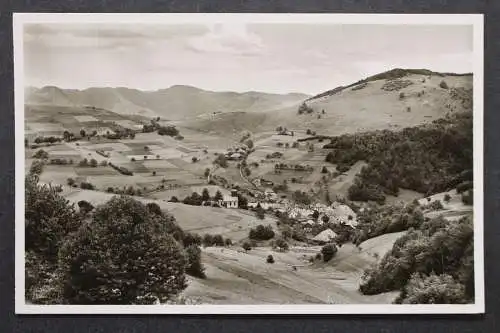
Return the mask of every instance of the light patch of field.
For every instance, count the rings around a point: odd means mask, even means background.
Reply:
[[[329,190],[333,195],[347,196],[347,192],[350,186],[353,184],[355,176],[357,175],[366,164],[366,162],[362,161],[358,161],[346,172],[332,180],[329,185]]]
[[[75,171],[73,166],[63,165],[45,165],[42,173],[40,177],[40,181],[44,183],[62,184],[66,184],[68,178],[77,178],[78,174]]]
[[[81,115],[79,116],[74,116],[75,119],[79,122],[94,122],[98,121],[98,119],[92,116],[86,115]]]
[[[441,215],[447,219],[452,220],[456,220],[461,218],[465,216],[473,214],[473,206],[466,205],[462,202],[461,198],[461,194],[459,194],[454,190],[449,190],[451,191],[438,193],[428,197],[431,200],[429,201],[425,198],[418,200],[420,205],[427,205],[434,201],[439,200],[443,206],[443,210],[433,211],[428,212],[424,215],[430,218],[433,218]],[[443,199],[447,193],[450,197],[450,200],[447,202]]]
[[[109,166],[98,166],[96,167],[75,167],[75,173],[81,176],[87,177],[88,176],[111,176],[115,175],[117,176],[121,174]]]
[[[73,150],[53,150],[55,151],[50,151],[49,154],[50,157],[57,156],[57,157],[61,156],[65,156],[70,157],[80,156],[81,155],[77,152]]]
[[[91,149],[107,151],[112,151],[121,152],[130,151],[131,149],[129,146],[119,142],[112,142],[108,143],[104,143],[89,145],[88,148]]]
[[[136,129],[140,129],[144,126],[143,125],[136,123],[130,120],[115,120],[115,124],[116,123],[121,126],[127,128]]]
[[[400,188],[398,196],[396,197],[388,195],[386,197],[386,202],[390,204],[396,203],[399,202],[403,202],[405,203],[410,202],[416,199],[421,199],[424,195],[421,193],[414,191],[406,189],[402,189]]]
[[[57,123],[44,123],[34,122],[29,124],[30,128],[30,129],[34,131],[35,132],[63,132],[65,129],[61,124]]]
[[[171,163],[165,160],[161,159],[156,159],[156,157],[153,158],[155,159],[149,159],[145,160],[142,162],[145,167],[152,170],[157,171],[161,170],[166,171],[170,171],[179,169],[178,168],[178,167]]]

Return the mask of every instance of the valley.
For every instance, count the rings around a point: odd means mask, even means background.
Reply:
[[[218,304],[347,304],[386,304],[394,302],[401,292],[398,288],[370,294],[360,292],[364,271],[380,264],[400,238],[421,225],[407,222],[418,211],[424,223],[440,217],[450,221],[472,216],[471,192],[470,177],[460,175],[473,167],[469,165],[455,166],[468,158],[444,144],[436,144],[436,161],[428,161],[425,171],[437,178],[451,169],[450,183],[433,187],[424,179],[409,179],[407,170],[411,167],[374,147],[380,143],[366,138],[372,131],[381,136],[391,132],[417,131],[436,136],[436,141],[452,143],[461,133],[456,121],[468,121],[472,106],[472,75],[456,75],[428,72],[393,70],[350,86],[317,95],[211,92],[188,86],[176,86],[152,92],[121,88],[92,88],[80,91],[50,87],[26,89],[25,114],[25,147],[26,175],[38,168],[38,182],[58,188],[59,195],[81,209],[83,201],[97,208],[116,195],[125,195],[145,204],[153,203],[172,216],[183,232],[200,235],[219,235],[231,242],[222,246],[200,242],[202,263],[205,269],[206,278],[189,276],[187,288],[181,294],[197,303]],[[251,233],[260,225],[273,228],[273,237],[251,238]],[[349,142],[344,148],[343,135],[352,135],[355,140],[369,142],[360,148]],[[322,241],[315,237],[328,230],[335,235]],[[426,150],[412,142],[405,150]],[[360,192],[378,191],[355,196],[352,189],[358,185]],[[328,244],[334,246],[332,257],[326,260]],[[339,152],[335,160],[329,160],[328,153]],[[398,220],[387,227],[379,226],[389,220]],[[357,148],[362,157],[348,155]],[[438,169],[442,160],[449,170]],[[278,240],[286,240],[286,249],[279,245]],[[392,178],[397,185],[385,181]]]

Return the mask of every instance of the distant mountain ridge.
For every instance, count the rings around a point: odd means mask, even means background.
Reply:
[[[97,87],[80,90],[74,89],[63,89],[53,86],[46,86],[41,88],[27,87],[25,91],[25,104],[34,104],[68,106],[92,106],[109,110],[121,114],[137,114],[145,116],[159,116],[169,119],[182,119],[194,117],[208,113],[247,112],[263,112],[300,102],[311,96],[299,93],[277,94],[252,91],[240,93],[236,92],[217,92],[205,90],[191,86],[181,85],[175,85],[168,88],[154,91],[144,91],[136,89],[121,87]]]

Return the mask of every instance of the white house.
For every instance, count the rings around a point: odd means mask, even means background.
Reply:
[[[219,204],[221,207],[230,208],[238,208],[238,199],[237,197],[224,195],[222,200],[219,200]]]

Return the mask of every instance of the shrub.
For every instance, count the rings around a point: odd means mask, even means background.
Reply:
[[[249,238],[255,240],[267,240],[272,239],[275,235],[275,233],[270,225],[267,226],[259,225],[255,228],[252,228],[249,233]]]
[[[256,212],[256,217],[261,220],[263,220],[265,217],[265,212],[264,210],[260,205],[259,203],[258,205],[255,212]]]
[[[323,246],[321,250],[321,253],[323,257],[323,261],[326,262],[330,261],[333,258],[337,251],[337,247],[333,244],[328,244],[324,246]]]
[[[327,170],[326,166],[323,166],[321,172],[322,173],[326,174],[327,172],[328,174],[328,168]]]
[[[218,234],[213,236],[213,245],[218,246],[224,246],[225,242],[224,244],[224,240],[222,236],[223,235]]]
[[[38,150],[33,156],[33,158],[40,159],[48,159],[49,155],[48,152],[47,152],[42,149]]]
[[[456,192],[459,194],[464,192],[468,190],[473,188],[473,182],[471,181],[465,181],[456,186]]]
[[[276,240],[275,245],[280,251],[286,251],[290,248],[289,247],[288,243],[281,237]]]
[[[202,242],[203,246],[208,247],[213,246],[214,244],[214,238],[213,236],[209,234],[205,234],[203,237]]]
[[[224,242],[225,246],[232,246],[232,244],[233,244],[231,239],[227,238],[226,238]]]
[[[114,188],[112,187],[108,187],[106,190],[107,193],[114,193]]]
[[[404,92],[400,92],[399,97],[399,99],[404,99],[405,97],[405,96]]]
[[[198,158],[193,156],[192,158],[192,162],[195,163],[198,161]]]
[[[465,292],[465,286],[456,280],[449,274],[436,275],[435,273],[431,273],[431,275],[427,276],[418,273],[414,273],[411,277],[401,294],[396,301],[396,303],[403,304],[460,304],[467,303],[468,299]]]
[[[108,164],[109,163],[105,160],[101,161],[100,165],[103,166],[107,166]]]
[[[228,167],[228,163],[226,158],[223,154],[219,154],[216,159],[215,159],[213,163],[223,168],[227,168]]]
[[[68,178],[67,180],[67,184],[68,186],[72,186],[75,185],[75,180],[72,178]]]
[[[80,212],[81,213],[84,215],[93,210],[94,208],[94,206],[90,203],[88,201],[82,200],[78,202],[78,204]]]
[[[186,286],[185,276],[186,260],[182,249],[171,235],[167,227],[173,218],[169,216],[153,216],[148,213],[146,206],[129,197],[114,197],[105,204],[97,208],[90,223],[82,224],[80,228],[66,240],[59,254],[59,263],[63,297],[68,304],[153,304],[158,300],[162,303],[178,295]]]
[[[297,190],[292,195],[293,200],[300,204],[309,205],[311,202],[311,200],[307,193]]]
[[[271,264],[275,262],[273,257],[272,255],[268,255],[266,261],[267,263],[271,263]]]
[[[445,193],[444,200],[444,201],[448,203],[451,199],[451,196],[447,193],[446,195]]]
[[[96,160],[95,159],[91,159],[89,165],[92,167],[97,167],[98,164]]]
[[[201,261],[201,250],[198,245],[193,244],[186,247],[187,260],[186,273],[187,274],[194,277],[202,278],[202,279],[206,278],[205,269]]]
[[[82,182],[81,181],[80,186],[82,189],[93,190],[95,189],[95,186],[89,182]]]
[[[46,260],[53,263],[57,260],[57,253],[65,236],[69,233],[76,230],[80,223],[73,205],[70,205],[63,197],[59,195],[55,189],[47,185],[42,185],[38,183],[38,178],[34,176],[27,176],[25,180],[25,247],[26,251],[32,251]]]
[[[170,200],[168,201],[171,202],[179,202],[179,200],[176,196],[172,196]]]
[[[447,89],[449,88],[447,84],[444,80],[442,80],[439,85],[439,87],[443,89]]]
[[[160,127],[158,130],[158,134],[161,135],[166,135],[174,137],[179,135],[179,131],[174,127],[176,126],[166,126],[164,127]]]
[[[246,242],[248,241],[244,242],[242,245],[242,247],[246,252],[250,250],[251,250],[252,246],[251,246],[250,242]]]
[[[146,204],[146,207],[149,213],[157,215],[161,215],[163,214],[161,209],[159,205],[153,202]]]
[[[429,206],[430,209],[433,210],[440,210],[444,208],[440,200],[436,200],[432,202]]]
[[[473,205],[473,192],[472,190],[468,190],[467,192],[462,194],[462,200],[463,204],[468,205]]]

